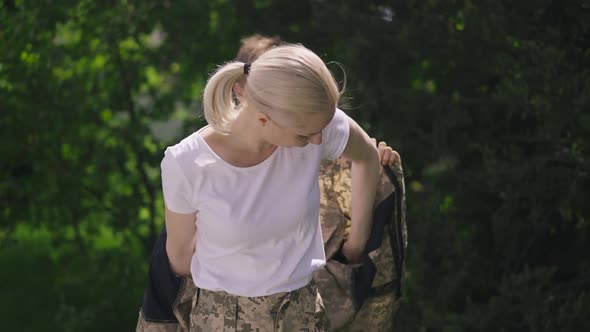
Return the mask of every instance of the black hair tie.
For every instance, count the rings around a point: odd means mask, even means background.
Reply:
[[[251,67],[251,63],[244,63],[243,73],[246,75],[248,75]]]

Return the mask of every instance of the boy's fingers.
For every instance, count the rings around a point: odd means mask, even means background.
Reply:
[[[391,156],[391,160],[389,165],[392,166],[401,165],[401,157],[397,151],[392,151]]]
[[[387,165],[392,166],[401,165],[401,158],[398,152],[389,147],[385,141],[381,141],[377,144],[375,138],[371,138],[372,142],[377,145],[379,151],[380,157],[380,162],[383,167]]]
[[[383,148],[381,150],[380,148],[381,156],[381,162],[382,166],[388,165],[391,157],[391,149]]]

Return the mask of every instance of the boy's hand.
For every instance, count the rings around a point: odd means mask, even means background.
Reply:
[[[398,152],[394,150],[383,141],[382,141],[377,144],[375,138],[372,138],[373,143],[377,145],[379,152],[380,158],[380,162],[383,167],[387,165],[392,167],[397,165],[401,165],[401,158]]]

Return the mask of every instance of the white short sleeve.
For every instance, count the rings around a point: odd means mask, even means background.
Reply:
[[[175,157],[168,148],[161,163],[161,174],[163,193],[165,202],[168,209],[177,213],[187,214],[195,212],[196,210],[191,203],[192,190],[189,182],[179,165]]]
[[[326,128],[322,131],[322,159],[334,160],[338,158],[343,152],[348,142],[350,127],[348,120],[348,116],[340,109],[336,109],[334,116]]]

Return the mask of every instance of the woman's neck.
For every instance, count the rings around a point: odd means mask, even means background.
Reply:
[[[277,147],[265,141],[260,135],[260,125],[256,123],[256,114],[246,110],[242,110],[237,119],[233,122],[230,133],[225,135],[219,133],[215,131],[210,127],[206,129],[200,134],[212,150],[226,162],[237,167],[247,167],[257,165],[272,155]]]
[[[260,123],[257,122],[255,111],[246,108],[241,111],[238,116],[232,124],[230,133],[225,136],[225,143],[229,145],[232,149],[256,155],[265,155],[270,151],[274,151],[276,146],[265,141],[260,134]]]

